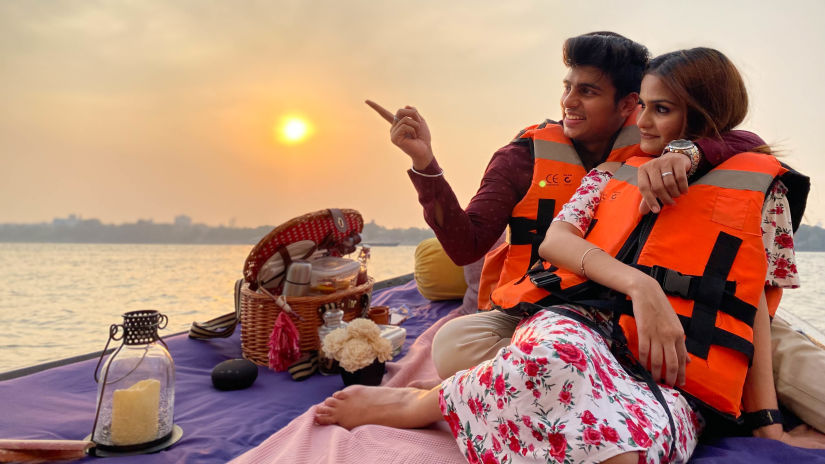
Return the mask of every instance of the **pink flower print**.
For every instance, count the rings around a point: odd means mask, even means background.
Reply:
[[[510,436],[508,445],[510,449],[511,450],[515,452],[519,452],[521,448],[521,447],[516,436]]]
[[[778,269],[774,269],[773,274],[774,277],[778,279],[783,279],[787,277],[789,273],[787,269],[786,269],[776,268]]]
[[[519,341],[516,346],[521,351],[526,354],[531,354],[536,343],[532,340],[522,340],[524,341]]]
[[[568,343],[554,343],[553,346],[560,358],[565,362],[572,365],[580,371],[584,371],[586,364],[586,359],[584,354],[580,349],[573,345]]]
[[[509,429],[513,434],[517,435],[519,431],[519,429],[516,423],[511,420],[507,420],[507,425]]]
[[[594,428],[585,428],[583,435],[583,439],[585,443],[592,445],[600,445],[602,436],[599,431]]]
[[[581,417],[582,423],[586,424],[587,425],[594,425],[598,422],[597,420],[590,410],[586,410],[582,415]]]
[[[631,413],[638,419],[639,423],[642,427],[650,427],[650,422],[642,409],[639,405],[634,403],[627,406],[627,410]]]
[[[565,389],[559,393],[559,401],[564,404],[569,405],[572,399],[572,395],[570,391]]]
[[[563,434],[559,433],[553,433],[548,435],[548,441],[550,445],[550,454],[555,460],[559,462],[563,462],[566,456],[567,442],[566,438]]]
[[[497,428],[500,436],[504,438],[508,435],[509,431],[506,423],[500,423]]]
[[[778,234],[775,238],[775,242],[782,248],[793,248],[793,238],[787,233]]]
[[[504,402],[500,397],[496,402],[498,410],[499,409],[503,409],[504,407]]]
[[[539,367],[537,363],[533,361],[525,361],[524,371],[527,376],[533,377],[537,376],[539,371]]]
[[[616,391],[616,389],[611,377],[604,371],[602,367],[600,362],[594,360],[594,367],[601,382],[604,388],[608,393]]]
[[[532,389],[533,396],[537,399],[541,397],[541,394],[538,389],[534,389],[533,391]]]
[[[467,456],[468,462],[472,464],[476,464],[480,462],[477,453],[471,440],[467,439],[466,443],[467,451]]]
[[[605,424],[601,424],[599,428],[602,436],[605,440],[609,442],[616,443],[619,439],[617,431],[613,428]]]
[[[531,418],[527,415],[524,415],[522,418],[522,423],[527,427],[532,427],[532,422]]]
[[[634,422],[630,419],[627,419],[626,423],[632,438],[636,444],[641,447],[646,448],[650,446],[652,442],[650,438],[645,431]]]
[[[498,439],[494,436],[492,436],[493,449],[496,453],[500,453],[502,451],[502,447],[501,444]],[[482,456],[482,459],[484,459],[484,456]],[[489,452],[489,451],[490,450],[486,451]]]
[[[533,430],[532,433],[533,437],[538,441],[540,442],[543,441],[544,437],[540,430]]]
[[[536,359],[536,364],[537,362],[539,366],[543,366],[548,364],[549,360],[545,357],[541,357]]]
[[[782,257],[777,257],[779,258],[775,259],[774,264],[777,268],[782,269],[786,269],[789,265],[789,261]]]
[[[530,390],[534,389],[535,387],[535,385],[533,381],[531,380],[529,380],[525,382],[525,387]]]
[[[501,396],[504,395],[506,388],[505,382],[504,378],[502,374],[499,374],[496,378],[494,384],[495,391],[497,396]]]
[[[487,388],[490,388],[492,379],[492,366],[487,366],[482,372],[479,378],[479,383],[483,385]]]
[[[500,462],[491,450],[485,450],[481,457],[482,461],[482,464],[500,464]],[[495,442],[494,445],[495,447]],[[500,444],[499,447],[500,449]]]
[[[450,411],[448,414],[444,415],[445,420],[448,424],[454,437],[457,438],[462,428],[460,422],[458,415],[454,411]]]

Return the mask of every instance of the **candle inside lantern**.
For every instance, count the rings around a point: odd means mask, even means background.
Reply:
[[[156,379],[146,379],[138,382],[127,389],[121,389],[113,391],[112,406],[111,439],[113,443],[120,446],[138,444],[148,442],[157,438],[160,391],[160,381]]]

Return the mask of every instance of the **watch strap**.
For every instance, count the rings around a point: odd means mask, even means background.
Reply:
[[[783,421],[782,413],[777,409],[764,409],[756,411],[743,413],[742,416],[744,422],[746,426],[753,430],[759,428],[778,423],[781,424]]]

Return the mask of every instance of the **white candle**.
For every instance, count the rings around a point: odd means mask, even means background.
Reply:
[[[156,379],[146,379],[136,383],[127,389],[114,390],[112,404],[111,440],[113,444],[121,446],[143,443],[157,439],[160,391],[160,381]]]

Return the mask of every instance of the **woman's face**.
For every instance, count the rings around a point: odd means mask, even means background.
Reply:
[[[641,109],[637,117],[637,125],[640,131],[641,137],[640,147],[643,152],[650,154],[661,154],[664,148],[670,141],[680,138],[683,134],[685,123],[685,106],[671,90],[655,75],[649,74],[644,76],[641,86],[640,95]]]

